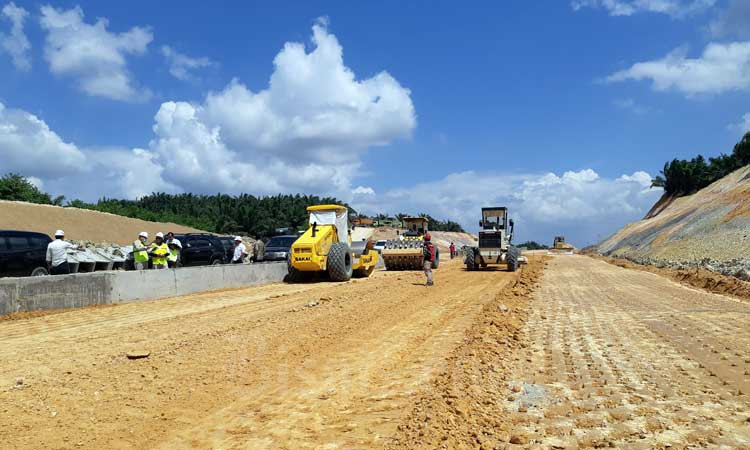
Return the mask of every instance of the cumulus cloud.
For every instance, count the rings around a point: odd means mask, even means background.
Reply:
[[[729,36],[734,36],[742,38],[746,38],[750,37],[750,27],[747,25],[750,24],[750,0],[730,0],[727,7],[719,11],[715,18],[709,24],[707,28],[710,34],[715,37],[721,38]]]
[[[518,242],[530,239],[546,241],[559,234],[567,235],[570,240],[578,245],[590,244],[605,237],[601,233],[610,233],[627,223],[641,219],[662,193],[661,189],[650,189],[651,175],[641,171],[615,178],[604,178],[591,169],[569,171],[559,175],[552,173],[530,174],[509,174],[498,172],[480,172],[470,171],[451,174],[437,181],[392,190],[367,198],[355,198],[352,206],[369,213],[387,213],[404,212],[412,214],[427,212],[434,216],[459,222],[468,230],[476,230],[482,206],[508,206],[516,224]]]
[[[344,64],[342,47],[323,22],[313,25],[312,47],[309,52],[303,43],[287,43],[274,59],[274,68],[268,88],[255,92],[238,80],[232,80],[222,91],[209,93],[202,103],[164,102],[156,116],[154,130],[156,137],[150,145],[165,166],[178,165],[182,170],[167,170],[168,180],[189,190],[201,191],[221,189],[228,192],[252,191],[262,193],[300,191],[351,195],[350,182],[359,169],[361,156],[371,147],[388,144],[396,139],[409,137],[416,124],[416,117],[409,90],[403,87],[388,72],[381,72],[368,79],[358,80],[353,71]],[[200,172],[215,175],[210,178],[192,176]]]
[[[573,0],[571,3],[572,8],[577,11],[583,8],[600,8],[604,9],[612,16],[629,16],[641,12],[659,13],[668,15],[675,18],[680,18],[692,14],[704,11],[715,4],[717,0]]]
[[[688,58],[686,48],[678,48],[661,59],[636,63],[628,69],[617,72],[607,77],[607,81],[611,83],[629,80],[650,80],[654,89],[660,91],[674,90],[690,96],[698,94],[718,94],[731,91],[750,91],[750,42],[710,43],[698,58]]]
[[[118,197],[133,198],[157,191],[175,192],[177,188],[162,179],[164,169],[158,162],[154,154],[144,149],[106,149],[80,148],[74,143],[65,141],[41,119],[35,115],[19,109],[7,108],[0,102],[0,166],[4,171],[21,173],[38,187],[48,189],[54,193],[63,193],[69,197],[78,196],[95,199],[102,195]]]
[[[0,33],[0,48],[11,56],[14,66],[20,70],[27,71],[32,67],[28,53],[31,47],[30,43],[24,32],[24,22],[28,15],[28,13],[24,8],[16,6],[14,2],[10,2],[2,8],[2,15],[11,22],[11,27],[10,34]]]
[[[55,132],[51,130],[45,122],[34,115],[22,110],[7,108],[0,102],[0,167],[7,171],[15,171],[40,178],[55,177],[67,173],[77,173],[86,162],[85,156],[74,144],[65,142]]]
[[[216,64],[207,57],[193,58],[178,52],[169,46],[161,46],[161,51],[169,67],[169,71],[171,75],[180,80],[187,81],[195,80],[196,76],[192,72],[198,69],[207,68]]]
[[[60,193],[70,196],[72,187],[86,184],[88,191],[74,193],[93,200],[100,195],[135,197],[155,191],[210,193],[214,192],[268,194],[301,192],[334,196],[347,200],[357,195],[368,195],[368,187],[351,188],[351,181],[360,174],[361,157],[368,148],[387,144],[396,139],[409,137],[417,122],[409,91],[385,71],[360,81],[351,69],[344,65],[341,45],[321,21],[313,26],[312,49],[300,43],[287,43],[276,57],[268,88],[255,92],[237,80],[231,81],[222,91],[209,93],[203,102],[165,101],[154,116],[153,137],[144,149],[82,149],[73,144],[64,143],[42,120],[22,111],[13,112],[36,126],[36,130],[20,130],[18,123],[10,123],[4,128],[13,139],[0,140],[0,163],[7,162],[6,167],[43,180],[50,189],[60,186]],[[54,179],[66,180],[67,170],[96,175],[81,183],[50,182]],[[63,13],[49,12],[49,18],[64,14],[68,23],[82,17],[76,9]],[[32,138],[44,132],[53,144],[41,145]],[[39,158],[50,160],[48,172],[38,162]],[[98,21],[96,27],[105,28]]]
[[[148,90],[137,87],[127,66],[127,56],[144,54],[153,37],[149,29],[135,26],[126,32],[116,33],[107,30],[109,23],[106,18],[100,18],[93,24],[85,23],[83,10],[79,7],[68,10],[59,10],[51,6],[42,6],[40,24],[47,33],[44,52],[52,73],[76,78],[79,89],[89,95],[124,101],[142,100],[150,96]]]

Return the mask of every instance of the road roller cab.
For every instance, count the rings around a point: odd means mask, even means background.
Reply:
[[[292,245],[288,260],[289,278],[294,281],[300,279],[305,273],[316,272],[326,272],[333,281],[348,281],[352,276],[359,277],[368,277],[373,271],[378,259],[378,252],[374,250],[372,242],[368,240],[352,243],[348,226],[348,211],[346,207],[338,205],[315,205],[307,208],[309,215],[309,227]]]

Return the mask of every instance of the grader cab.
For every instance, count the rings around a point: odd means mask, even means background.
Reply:
[[[386,241],[385,245],[381,253],[387,270],[423,270],[423,237],[428,231],[428,220],[423,217],[406,217],[402,219],[404,230],[399,236],[399,238]],[[435,262],[433,262],[433,268],[438,268],[439,264],[439,250],[436,246],[436,253]]]
[[[317,205],[308,207],[309,217],[309,227],[294,243],[290,249],[288,263],[289,279],[293,281],[300,280],[306,273],[321,272],[327,273],[332,281],[346,281],[353,277],[367,277],[373,272],[378,259],[378,252],[373,249],[372,241],[366,240],[353,243],[349,234],[347,208],[339,205]]]

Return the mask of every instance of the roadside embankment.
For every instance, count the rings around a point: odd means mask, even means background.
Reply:
[[[177,270],[158,270],[118,272],[100,272],[53,276],[0,279],[0,315],[38,311],[78,308],[96,305],[105,305],[186,295],[200,292],[243,287],[282,281],[287,273],[286,263],[261,263],[263,264],[221,265],[181,268]]]

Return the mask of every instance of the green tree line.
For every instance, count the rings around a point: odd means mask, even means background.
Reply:
[[[692,194],[738,169],[750,164],[750,131],[735,145],[730,155],[722,154],[717,157],[711,157],[706,160],[701,154],[689,160],[681,160],[675,159],[670,162],[665,163],[663,168],[659,175],[652,180],[652,187],[662,187],[667,194],[681,196]]]
[[[301,230],[307,227],[308,219],[307,206],[319,204],[337,204],[349,207],[350,217],[356,216],[357,212],[343,202],[333,197],[321,197],[312,195],[290,194],[260,197],[247,194],[232,196],[224,194],[209,195],[153,193],[136,200],[103,198],[95,203],[89,203],[77,199],[67,202],[66,206],[99,211],[148,221],[171,222],[220,234],[246,234],[257,237],[267,237],[273,235],[277,229],[286,228]],[[54,198],[39,189],[26,178],[18,174],[10,173],[0,178],[0,200],[24,201],[34,203],[63,206],[64,196]],[[438,231],[463,231],[456,222],[437,220],[426,214],[422,215],[428,218],[430,229]]]

